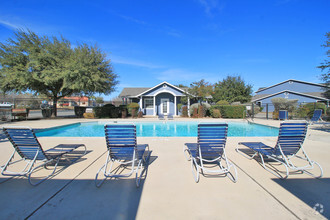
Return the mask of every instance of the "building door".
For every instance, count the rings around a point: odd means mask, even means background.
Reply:
[[[161,101],[161,107],[160,105],[161,109],[161,114],[166,115],[169,113],[169,99],[167,98],[162,98]]]

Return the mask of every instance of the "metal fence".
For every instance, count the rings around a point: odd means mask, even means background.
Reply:
[[[5,102],[5,104],[0,105],[0,121],[5,122],[3,121],[8,121],[16,119],[22,119],[22,117],[20,116],[16,116],[12,115],[13,109],[28,109],[27,112],[28,112],[27,117],[24,117],[24,119],[34,119],[43,118],[41,107],[43,99],[37,98],[8,98],[6,99],[0,99],[0,104]],[[71,106],[63,105],[63,103],[67,103],[71,101],[69,100],[61,100],[58,102],[57,109],[57,116],[60,117],[75,117],[74,108],[74,106]]]
[[[312,102],[314,103],[309,103],[303,102],[305,103],[298,103],[294,106],[289,108],[280,108],[280,110],[283,110],[288,112],[288,119],[299,120],[299,119],[308,120],[312,116],[315,109],[317,109],[322,108],[323,110],[323,116],[322,116],[326,121],[329,117],[326,112],[327,107],[328,108],[325,104],[318,103]],[[279,112],[275,110],[275,106],[271,103],[266,103],[264,104],[252,104],[248,106],[247,107],[247,117],[262,119],[271,120],[277,120],[279,116]],[[323,106],[323,108],[321,107],[319,106]]]

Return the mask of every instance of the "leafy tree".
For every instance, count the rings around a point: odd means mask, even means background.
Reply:
[[[95,100],[97,104],[101,104],[104,103],[103,97],[96,97],[96,99]]]
[[[197,82],[194,82],[190,84],[190,89],[189,87],[188,91],[191,95],[196,96],[198,100],[205,101],[207,97],[211,95],[213,90],[213,85],[208,82],[207,82],[203,79]]]
[[[214,85],[214,89],[213,100],[215,102],[217,102],[221,100],[224,100],[230,103],[234,102],[238,102],[238,101],[242,103],[248,102],[251,100],[252,96],[252,86],[248,84],[245,83],[243,79],[239,76],[227,76],[227,78],[220,82],[220,81]]]
[[[323,71],[327,69],[327,72],[323,73],[321,76],[322,81],[328,86],[330,86],[330,48],[330,32],[329,32],[325,35],[327,38],[326,43],[323,45],[322,46],[329,49],[326,51],[327,57],[329,59],[325,60],[320,66],[317,67],[319,68]],[[330,90],[328,87],[325,92],[325,96],[328,98],[330,98]]]
[[[0,43],[0,72],[1,80],[0,88],[4,91],[32,91],[38,94],[43,94],[52,99],[54,104],[54,116],[56,116],[56,105],[58,100],[63,97],[77,93],[89,96],[98,93],[110,94],[114,89],[117,83],[117,76],[113,71],[109,60],[106,59],[106,54],[101,51],[97,46],[90,46],[86,44],[78,44],[74,49],[70,42],[63,37],[59,38],[53,36],[50,38],[47,36],[39,36],[31,31],[17,30],[14,34],[16,38],[10,38],[4,43]]]

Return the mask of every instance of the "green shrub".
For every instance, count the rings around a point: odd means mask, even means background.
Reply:
[[[95,118],[95,114],[93,113],[85,113],[84,112],[83,117],[89,119],[94,119]]]
[[[210,111],[211,105],[207,103],[202,103],[202,104],[204,108],[204,118],[206,116],[210,116]]]
[[[287,110],[288,112],[292,112],[296,109],[298,101],[298,100],[293,99],[277,98],[276,98],[271,99],[271,100],[274,106],[275,112],[278,112],[280,110]]]
[[[203,118],[205,115],[205,111],[203,105],[199,105],[198,110],[198,116],[199,118]]]
[[[330,108],[329,106],[326,110],[326,115],[329,116],[330,116]]]
[[[261,108],[257,105],[253,105],[254,111],[253,110],[254,115],[259,114],[257,113],[261,112]],[[248,114],[251,115],[252,115],[252,105],[250,110],[247,110]]]
[[[76,116],[81,118],[82,116],[83,118],[83,115],[86,111],[86,107],[75,106],[74,109],[75,114]]]
[[[245,110],[245,106],[239,106],[221,105],[215,105],[211,107],[211,111],[212,117],[215,117],[217,115],[217,111],[214,110],[219,110],[220,112],[221,117],[226,118],[243,118],[243,115]]]
[[[128,108],[127,110],[127,105],[120,105],[119,108],[120,112],[120,116],[118,117],[125,118],[127,117]]]
[[[181,109],[183,105],[183,104],[180,103],[178,104],[177,105],[178,112],[181,112],[182,109]]]
[[[299,108],[297,109],[297,113],[298,117],[303,118],[312,118],[315,109],[322,109],[323,114],[326,113],[327,109],[326,105],[323,103],[308,103],[306,104],[301,104]]]
[[[212,117],[215,118],[221,118],[221,114],[219,109],[214,109],[213,112]]]
[[[133,102],[131,103],[127,106],[128,110],[128,113],[133,117],[137,117],[137,114],[140,107],[138,103]],[[134,112],[133,110],[134,108]]]
[[[216,105],[229,105],[229,102],[225,100],[221,100],[217,102]]]
[[[198,108],[200,104],[199,103],[195,103],[191,105],[189,109],[190,113],[189,111],[190,115],[193,115],[194,111],[194,109],[198,109]]]
[[[111,108],[105,107],[95,107],[94,109],[93,107],[94,114],[96,118],[110,118],[110,116]]]
[[[134,119],[135,118],[138,116],[137,113],[138,115],[137,110],[136,108],[132,108],[131,111],[131,115]]]
[[[188,117],[188,107],[187,106],[183,106],[182,108],[182,112],[181,116],[184,117]]]
[[[109,104],[102,107],[97,107],[93,108],[94,114],[96,118],[119,118],[120,114],[120,108],[113,106],[115,105]]]
[[[192,118],[198,118],[198,110],[199,109],[195,108],[193,110]]]

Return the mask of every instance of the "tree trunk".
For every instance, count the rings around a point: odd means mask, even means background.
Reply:
[[[52,117],[57,117],[57,100],[58,102],[57,96],[54,96],[53,99],[53,106]]]

